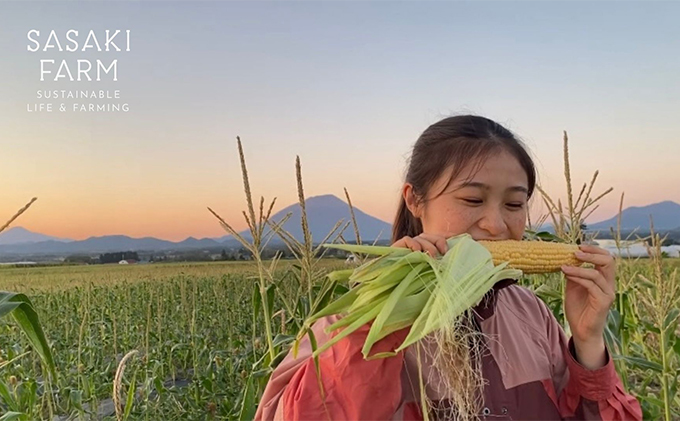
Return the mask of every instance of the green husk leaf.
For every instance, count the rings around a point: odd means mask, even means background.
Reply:
[[[346,337],[371,320],[376,317],[382,307],[376,306],[363,314],[353,323],[327,342],[313,353],[312,356],[316,357],[323,352],[342,339]]]
[[[368,357],[371,348],[377,341],[386,321],[392,313],[398,301],[405,293],[413,281],[417,279],[421,270],[426,266],[426,263],[422,263],[414,269],[395,287],[376,318],[365,341],[362,351],[365,358]]]
[[[329,304],[318,312],[309,318],[305,325],[310,326],[314,322],[319,319],[326,316],[341,313],[349,309],[350,306],[354,303],[358,296],[358,289],[353,289],[348,292],[335,301]]]
[[[345,328],[313,354],[319,354],[367,323],[374,321],[362,348],[363,358],[372,359],[392,356],[436,330],[453,323],[467,309],[479,303],[498,280],[510,278],[517,279],[523,274],[520,270],[507,269],[505,263],[494,267],[490,252],[467,233],[447,239],[448,251],[443,257],[433,258],[427,253],[392,247],[357,245],[324,245],[331,247],[364,254],[381,256],[355,269],[348,278],[353,287],[349,292],[314,315],[304,325],[308,327],[319,318],[333,314],[345,315],[326,329],[328,333]],[[373,346],[389,334],[410,326],[410,330],[404,342],[394,351],[369,355]],[[341,275],[347,279],[346,269]]]
[[[384,246],[359,245],[341,244],[332,244],[326,243],[321,245],[324,247],[338,249],[355,253],[360,253],[370,255],[377,255],[381,256],[394,254],[395,255],[405,255],[412,252],[408,249],[398,247]]]

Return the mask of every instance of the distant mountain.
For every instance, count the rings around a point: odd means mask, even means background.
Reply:
[[[44,241],[69,242],[74,241],[70,239],[54,237],[38,233],[33,232],[22,227],[13,227],[8,229],[0,234],[0,245],[28,243],[35,243]]]
[[[0,236],[0,255],[65,255],[83,253],[99,253],[123,251],[162,251],[188,249],[203,249],[240,246],[239,242],[230,236],[213,239],[208,238],[200,239],[190,237],[180,242],[172,242],[151,237],[137,238],[121,235],[113,235],[94,237],[78,241],[57,238],[31,232],[20,227],[15,227]],[[322,241],[338,220],[351,221],[348,204],[331,194],[307,198],[306,207],[309,225],[313,240],[318,243]],[[389,239],[391,232],[391,225],[367,214],[355,207],[355,216],[359,227],[362,240],[367,242],[377,239]],[[272,216],[272,221],[280,221],[288,212],[292,212],[292,216],[283,227],[301,242],[303,238],[300,222],[301,216],[299,204],[295,203]],[[356,241],[352,225],[344,231],[343,237],[348,241]],[[270,244],[281,244],[279,237],[275,235]],[[244,229],[240,234],[251,240],[249,231]],[[265,232],[269,231],[268,226]]]
[[[189,237],[181,242],[176,243],[172,243],[174,248],[210,248],[217,247],[221,245],[213,239],[206,238],[202,239],[197,239],[193,237]]]
[[[334,195],[328,194],[307,198],[305,202],[308,223],[314,244],[322,241],[338,221],[343,219],[344,223],[352,221],[348,204]],[[391,238],[391,224],[369,215],[354,206],[354,212],[362,242],[372,242],[377,238],[384,240]],[[276,222],[281,221],[286,214],[292,212],[291,216],[284,224],[283,228],[300,241],[304,240],[301,224],[301,209],[298,202],[274,214],[271,219]],[[356,241],[353,225],[351,224],[343,233],[343,238],[349,242]],[[235,239],[228,235],[217,239],[221,243],[232,245],[239,243]],[[251,239],[250,230],[245,230],[238,233],[245,238]],[[280,242],[278,235],[274,235],[271,244]],[[265,232],[269,232],[268,227]]]
[[[654,226],[655,230],[670,230],[680,228],[680,204],[670,201],[665,201],[640,207],[628,207],[622,211],[621,224],[621,229],[626,231],[635,229],[648,231],[650,226],[650,214],[653,218]],[[617,224],[617,217],[616,215],[609,219],[588,225],[588,230],[604,230],[609,231],[610,227],[616,228]]]
[[[122,235],[91,237],[85,240],[66,243],[52,240],[35,243],[10,244],[0,245],[0,254],[52,254],[63,255],[79,253],[99,253],[123,251],[139,251],[150,250],[157,251],[187,249],[214,248],[224,246],[214,240],[205,238],[200,240],[190,237],[180,243],[157,239],[152,237],[134,238]]]

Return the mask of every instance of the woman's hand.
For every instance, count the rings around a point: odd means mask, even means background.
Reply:
[[[594,269],[578,267],[564,266],[562,268],[567,280],[565,295],[565,313],[570,326],[578,360],[585,368],[596,369],[605,365],[606,361],[604,338],[604,330],[609,309],[615,298],[616,288],[615,284],[616,264],[614,258],[607,250],[591,245],[579,245],[580,251],[576,253],[577,259],[595,265]]]
[[[415,237],[406,236],[400,239],[393,244],[392,247],[397,247],[408,248],[414,251],[426,251],[431,257],[436,258],[438,252],[444,255],[448,248],[447,242],[445,237],[440,235],[423,233]]]

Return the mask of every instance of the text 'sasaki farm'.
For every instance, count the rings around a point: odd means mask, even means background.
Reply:
[[[66,31],[61,37],[54,29],[47,34],[33,28],[26,34],[29,41],[26,49],[30,52],[65,52],[70,53],[94,51],[101,52],[130,52],[130,30],[106,30],[98,36],[92,29],[85,34],[73,29]],[[104,74],[108,75],[111,81],[117,81],[117,58],[107,62],[100,59],[92,60],[79,58],[74,60],[47,58],[40,60],[40,81],[45,81],[46,76],[56,81],[62,80],[77,81],[101,81]]]

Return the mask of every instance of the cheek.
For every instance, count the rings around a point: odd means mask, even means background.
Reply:
[[[523,234],[526,224],[526,212],[522,211],[517,212],[512,212],[506,219],[509,229],[513,234],[521,236]]]
[[[428,215],[429,219],[427,224],[430,231],[452,236],[467,232],[474,225],[477,218],[476,212],[470,210],[472,208],[464,209],[453,205],[449,205],[433,211]]]

